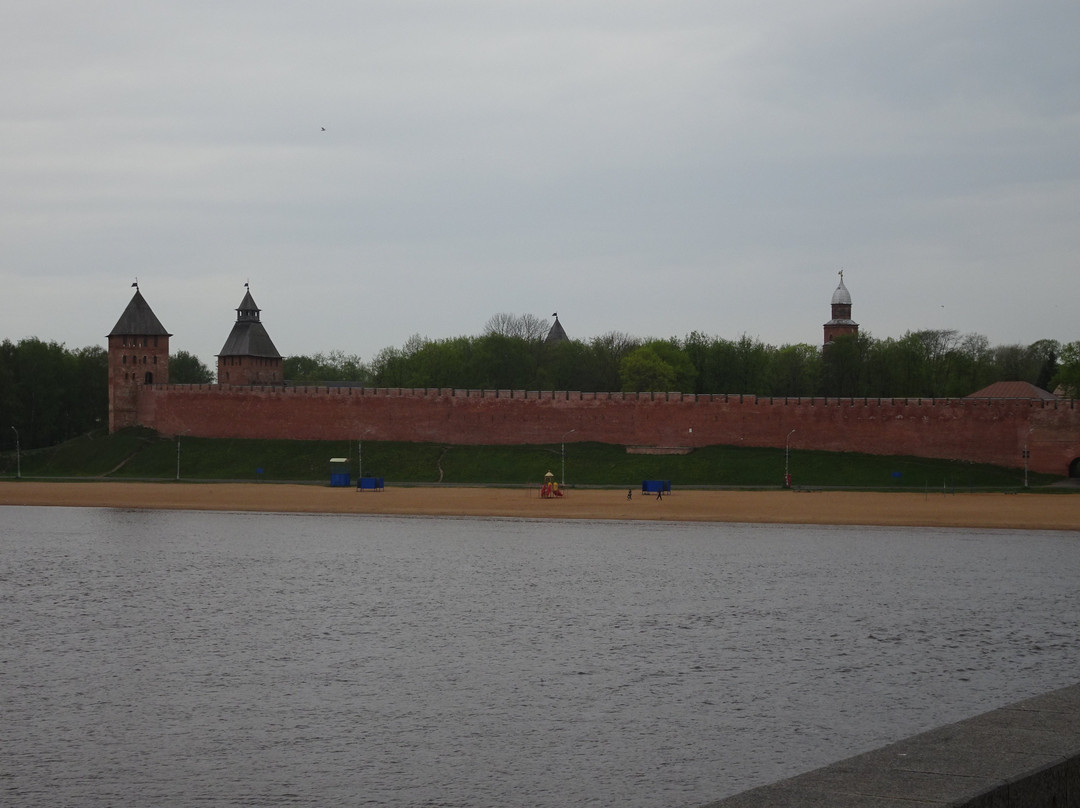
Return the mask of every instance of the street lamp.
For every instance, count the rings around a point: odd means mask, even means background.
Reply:
[[[12,425],[11,428],[15,434],[16,446],[17,470],[17,479],[21,479],[21,466],[20,443],[18,430]]]
[[[176,434],[177,447],[176,470],[176,479],[178,482],[181,478],[181,439],[184,434],[187,434],[188,430]]]
[[[358,466],[357,470],[358,484],[359,486],[359,480],[362,476],[362,442],[365,435],[372,431],[370,428],[363,428],[357,425],[358,437]]]
[[[1028,479],[1029,455],[1030,455],[1029,448],[1030,434],[1034,431],[1034,427],[1029,429],[1029,430],[1025,439],[1025,444],[1023,452],[1024,461],[1024,487],[1029,488]]]
[[[791,435],[795,433],[796,429],[792,429],[787,435],[785,447],[785,470],[784,481],[785,487],[790,488],[790,475],[789,470],[790,448],[790,441]]]
[[[571,429],[562,436],[561,443],[561,463],[562,467],[561,482],[561,486],[565,488],[565,439],[569,434],[574,433],[577,429]]]

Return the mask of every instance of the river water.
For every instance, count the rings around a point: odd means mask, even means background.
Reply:
[[[688,808],[1076,681],[1080,533],[744,525],[409,518],[3,507],[0,516],[0,804],[15,806],[618,806],[622,808]]]

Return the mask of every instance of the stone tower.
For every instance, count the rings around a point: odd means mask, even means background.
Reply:
[[[237,310],[237,320],[218,357],[217,379],[218,385],[246,386],[255,385],[283,385],[283,360],[260,320],[260,311],[248,290]]]
[[[548,333],[544,341],[547,344],[568,341],[568,337],[558,318],[557,312],[553,316],[555,320]]]
[[[839,284],[832,297],[831,304],[831,320],[824,325],[824,342],[825,348],[838,336],[858,333],[859,325],[851,319],[852,302],[850,294],[844,283],[842,269]]]
[[[152,384],[168,384],[169,378],[169,335],[141,294],[136,283],[134,296],[108,336],[109,432],[138,424],[137,411],[140,387]]]

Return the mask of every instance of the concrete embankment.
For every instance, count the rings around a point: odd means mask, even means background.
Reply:
[[[1077,808],[1080,804],[1080,683],[955,723],[790,779],[714,802],[701,808],[935,808]]]

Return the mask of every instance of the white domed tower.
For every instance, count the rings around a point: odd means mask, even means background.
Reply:
[[[832,295],[831,310],[832,319],[824,325],[824,342],[825,348],[838,336],[858,333],[859,325],[851,319],[852,302],[850,294],[844,283],[843,276],[843,270],[840,270],[840,283]]]

